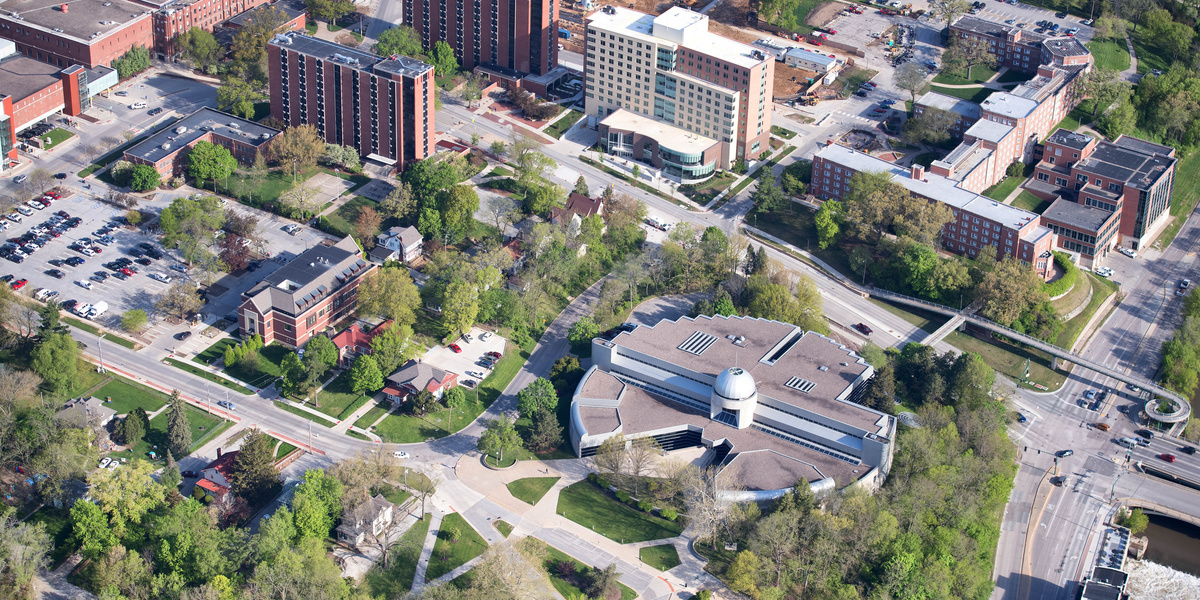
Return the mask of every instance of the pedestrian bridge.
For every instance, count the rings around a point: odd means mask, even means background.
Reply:
[[[986,329],[1047,353],[1058,358],[1131,385],[1137,386],[1158,396],[1176,401],[1179,405],[1178,410],[1171,413],[1171,422],[1184,421],[1190,416],[1191,407],[1189,400],[1180,394],[1162,387],[1151,381],[1119,371],[1080,356],[1065,349],[1019,332],[979,316],[943,305],[871,287],[863,287],[844,280],[843,284],[854,288],[864,294],[951,317],[951,322],[956,322],[960,319],[972,325]]]

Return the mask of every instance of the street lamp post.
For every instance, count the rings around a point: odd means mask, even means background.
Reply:
[[[102,340],[105,336],[107,332],[100,332],[98,335],[98,342],[99,364],[98,372],[102,374],[106,373],[103,361],[102,344]]]

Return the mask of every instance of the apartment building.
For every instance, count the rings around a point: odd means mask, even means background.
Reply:
[[[5,0],[0,11],[0,37],[14,41],[18,52],[27,57],[63,68],[73,65],[81,65],[88,68],[108,66],[134,46],[153,48],[152,11],[150,5],[122,0],[75,0],[69,3],[58,0]]]
[[[966,130],[978,121],[980,117],[980,105],[970,101],[934,92],[927,92],[918,98],[913,106],[914,114],[919,117],[928,109],[936,109],[951,113],[957,118],[954,124],[950,129],[951,135],[956,138],[962,138]]]
[[[813,158],[812,192],[820,198],[841,200],[850,190],[850,178],[857,172],[889,173],[894,181],[915,196],[947,204],[953,212],[954,220],[943,227],[941,243],[946,250],[973,257],[986,246],[995,246],[998,258],[1012,256],[1029,264],[1045,279],[1052,274],[1051,266],[1054,232],[1042,224],[1037,214],[992,200],[973,191],[960,179],[925,170],[919,164],[906,168],[838,144],[831,144],[821,149]],[[955,150],[945,161],[958,168],[955,173],[970,173],[985,163],[990,153],[974,145],[964,145]]]
[[[398,167],[433,155],[435,142],[434,119],[435,88],[433,67],[416,59],[398,56],[382,57],[295,32],[287,32],[275,36],[268,46],[272,116],[290,126],[312,124],[328,143],[352,146],[368,159]]]
[[[882,483],[891,467],[896,418],[857,403],[875,369],[850,349],[825,336],[777,321],[747,317],[699,316],[638,327],[609,339],[592,340],[593,364],[575,389],[570,408],[569,439],[578,457],[592,456],[604,441],[620,434],[627,440],[651,437],[666,451],[696,446],[712,449],[703,456],[715,469],[732,468],[744,491],[738,500],[766,500],[780,496],[803,478],[817,494],[856,485],[873,489]]]
[[[950,27],[950,39],[981,39],[987,43],[998,59],[998,66],[1030,73],[1037,72],[1040,65],[1052,62],[1049,56],[1054,55],[1055,51],[1048,48],[1046,43],[1053,40],[1062,41],[1070,40],[1075,44],[1067,44],[1069,49],[1060,50],[1058,54],[1069,64],[1079,64],[1088,54],[1081,44],[1066,36],[1058,37],[1041,34],[1011,25],[999,23],[971,16],[963,16]]]
[[[170,126],[159,131],[135,146],[124,151],[123,159],[134,164],[146,164],[154,167],[163,179],[180,174],[186,169],[188,151],[199,142],[205,141],[225,147],[242,165],[252,165],[258,152],[264,153],[271,142],[281,131],[210,108],[206,107],[178,120]]]
[[[452,47],[462,66],[469,69],[482,66],[514,71],[518,74],[545,75],[557,67],[559,0],[527,0],[519,3],[497,0],[403,0],[403,23],[416,29],[425,47],[430,48],[438,41],[445,41]]]
[[[300,347],[315,335],[352,314],[357,303],[357,289],[360,283],[376,269],[375,265],[363,259],[359,247],[352,237],[348,236],[332,245],[317,245],[301,254],[242,294],[242,302],[239,308],[239,327],[242,337],[260,333],[265,343],[277,342],[290,347]]]
[[[171,59],[176,55],[175,40],[177,36],[195,27],[211,32],[221,23],[248,10],[267,3],[270,0],[167,0],[160,3],[158,0],[139,0],[160,6],[153,14],[154,42],[154,52],[162,59]]]
[[[615,6],[606,6],[586,17],[585,102],[587,115],[602,123],[629,125],[632,117],[661,123],[661,139],[652,139],[643,131],[641,140],[601,136],[600,143],[607,151],[653,164],[678,181],[696,181],[710,176],[717,168],[728,169],[736,160],[757,158],[769,149],[772,91],[775,59],[768,52],[709,32],[707,16],[675,6],[658,17]],[[719,158],[708,149],[715,147],[719,150]],[[679,147],[686,140],[688,148]]]
[[[1034,179],[1026,188],[1043,199],[1055,199],[1053,206],[1079,216],[1078,222],[1065,220],[1058,224],[1069,232],[1062,235],[1061,246],[1099,264],[1117,242],[1135,250],[1151,242],[1169,220],[1169,204],[1177,161],[1173,148],[1122,135],[1112,143],[1089,135],[1059,129],[1046,140],[1041,161],[1036,165]],[[1110,217],[1102,220],[1097,216],[1086,218],[1094,210]]]

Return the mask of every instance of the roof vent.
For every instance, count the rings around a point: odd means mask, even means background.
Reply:
[[[717,337],[700,331],[696,331],[687,338],[683,343],[678,346],[679,349],[693,354],[699,356],[716,341]]]
[[[819,366],[818,369],[823,372],[825,372],[829,370],[830,369],[826,366],[822,365],[823,366]]]
[[[165,143],[161,145],[161,149],[164,150],[170,150],[172,145]]]
[[[785,384],[785,386],[808,394],[815,386],[815,382],[810,381],[800,377],[791,377]]]

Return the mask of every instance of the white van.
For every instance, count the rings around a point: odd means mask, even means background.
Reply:
[[[1126,438],[1118,438],[1117,443],[1128,448],[1137,448],[1137,442],[1132,438],[1124,437]]]

